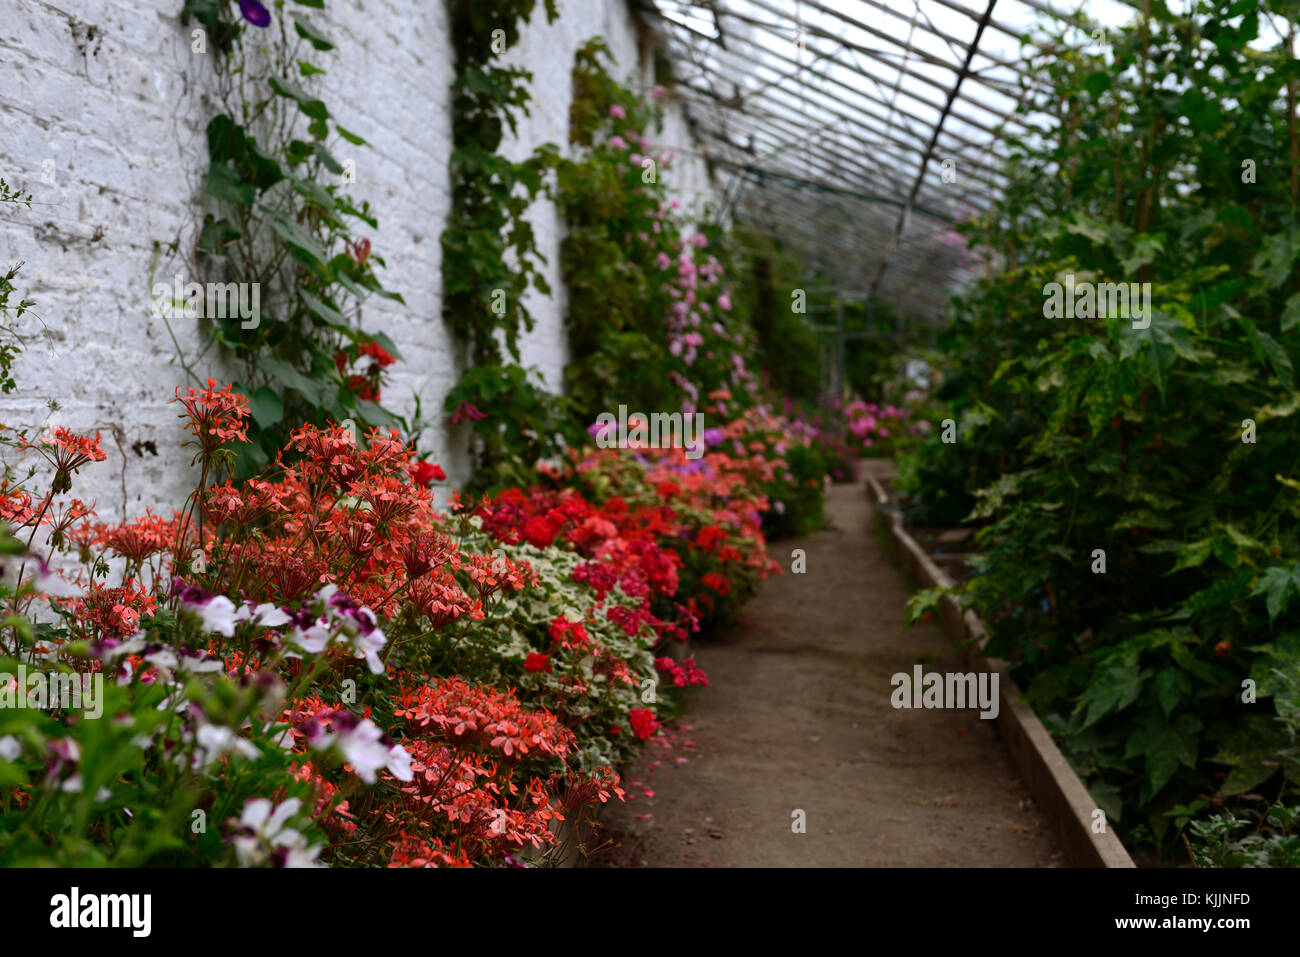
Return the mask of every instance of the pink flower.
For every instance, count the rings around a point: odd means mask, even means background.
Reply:
[[[479,421],[486,418],[487,414],[478,409],[472,404],[468,402],[462,402],[453,416],[450,417],[449,422],[453,425],[459,424],[467,420]]]
[[[627,149],[627,143],[621,136],[615,135],[610,138],[609,145],[610,147],[616,149]]]
[[[626,110],[620,105],[615,104],[610,106],[609,111],[609,115],[613,118],[622,120],[627,118]]]
[[[717,304],[720,309],[724,311],[730,311],[732,307],[731,300],[727,294],[723,294],[717,299]]]

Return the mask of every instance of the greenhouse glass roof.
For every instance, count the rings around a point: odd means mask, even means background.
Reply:
[[[705,158],[723,175],[725,210],[778,238],[845,291],[892,303],[914,318],[937,319],[950,289],[977,269],[954,225],[988,208],[1004,185],[1005,136],[1033,136],[1035,116],[1016,111],[1035,90],[1023,61],[1036,50],[1027,40],[1054,19],[1073,32],[1074,43],[1103,42],[1097,31],[1125,23],[1135,15],[1134,6],[1114,0],[1091,0],[1079,10],[1038,0],[642,0],[647,19],[675,66],[677,92],[684,98]]]

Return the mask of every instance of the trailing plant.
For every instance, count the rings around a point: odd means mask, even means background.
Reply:
[[[13,263],[0,274],[0,392],[9,393],[15,389],[16,385],[11,373],[12,362],[21,351],[21,341],[12,323],[17,323],[35,303],[31,300],[21,299],[15,304],[10,304],[11,297],[16,291],[13,281],[24,263]],[[0,177],[0,204],[20,204],[30,209],[32,196],[12,188]]]
[[[523,68],[502,66],[493,62],[519,41],[521,30],[533,13],[537,0],[510,0],[487,4],[473,0],[447,0],[456,74],[452,89],[451,211],[442,238],[443,312],[446,323],[467,350],[469,367],[457,387],[457,396],[484,398],[483,389],[494,375],[511,384],[513,412],[529,410],[546,419],[556,401],[520,379],[519,337],[535,325],[525,300],[530,289],[549,296],[551,290],[540,267],[545,263],[526,213],[534,201],[546,192],[546,177],[555,164],[557,148],[547,143],[522,160],[514,161],[499,153],[506,132],[517,133],[519,117],[529,115],[531,73]],[[539,450],[535,440],[522,441],[521,427],[499,417],[502,410],[489,409],[490,420],[475,425],[477,463],[492,478],[475,481],[489,485],[514,468],[530,469]],[[558,15],[554,0],[543,0],[548,23]],[[448,412],[468,400],[460,397]]]
[[[402,296],[383,287],[374,270],[385,262],[366,235],[379,229],[368,202],[357,202],[346,190],[355,173],[355,160],[338,158],[346,150],[367,145],[362,137],[338,124],[317,91],[325,71],[316,56],[334,47],[300,7],[322,8],[323,0],[296,0],[296,6],[227,0],[186,0],[181,22],[202,25],[196,44],[209,45],[221,110],[207,125],[208,159],[203,193],[209,208],[196,243],[194,274],[208,281],[237,283],[242,293],[257,290],[258,314],[205,316],[211,343],[235,360],[240,370],[239,388],[249,396],[252,412],[248,443],[240,447],[239,475],[251,475],[269,462],[292,428],[305,422],[352,421],[359,427],[405,425],[403,420],[379,404],[386,367],[402,356],[388,336],[362,328],[363,305],[375,294],[402,303]],[[176,303],[165,282],[155,287],[156,309],[164,318],[195,302]]]

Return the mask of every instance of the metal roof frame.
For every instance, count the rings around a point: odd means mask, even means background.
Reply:
[[[804,253],[841,287],[895,302],[901,312],[937,319],[952,283],[970,276],[950,232],[954,223],[991,208],[1008,181],[1002,166],[1004,137],[1032,137],[1041,131],[1040,118],[1021,112],[1027,97],[1042,87],[1024,68],[1041,15],[1088,30],[1095,25],[1082,9],[1067,11],[1046,0],[634,0],[669,59],[689,68],[676,86],[705,159],[730,175],[723,208]],[[1138,0],[1096,0],[1129,10],[1139,8]]]

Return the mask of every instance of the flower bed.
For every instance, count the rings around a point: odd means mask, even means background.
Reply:
[[[245,482],[228,479],[245,434],[250,407],[243,396],[210,384],[176,394],[201,478],[181,510],[120,523],[95,523],[92,509],[68,497],[76,471],[106,457],[97,439],[64,431],[17,443],[19,452],[43,457],[55,474],[44,493],[6,481],[0,492],[3,539],[1,693],[18,706],[0,708],[0,863],[7,865],[233,865],[472,866],[516,863],[526,848],[538,863],[560,856],[555,827],[621,794],[617,771],[674,711],[677,689],[708,683],[697,664],[668,650],[695,630],[728,622],[762,578],[778,570],[766,553],[763,519],[777,500],[805,510],[813,498],[784,457],[811,439],[781,432],[789,422],[754,408],[718,431],[711,448],[692,460],[681,449],[573,450],[568,463],[539,471],[535,485],[437,511],[428,484],[444,477],[392,431],[373,430],[361,440],[342,426],[296,429],[273,466]],[[40,674],[43,689],[63,689],[34,699],[31,679]]]

